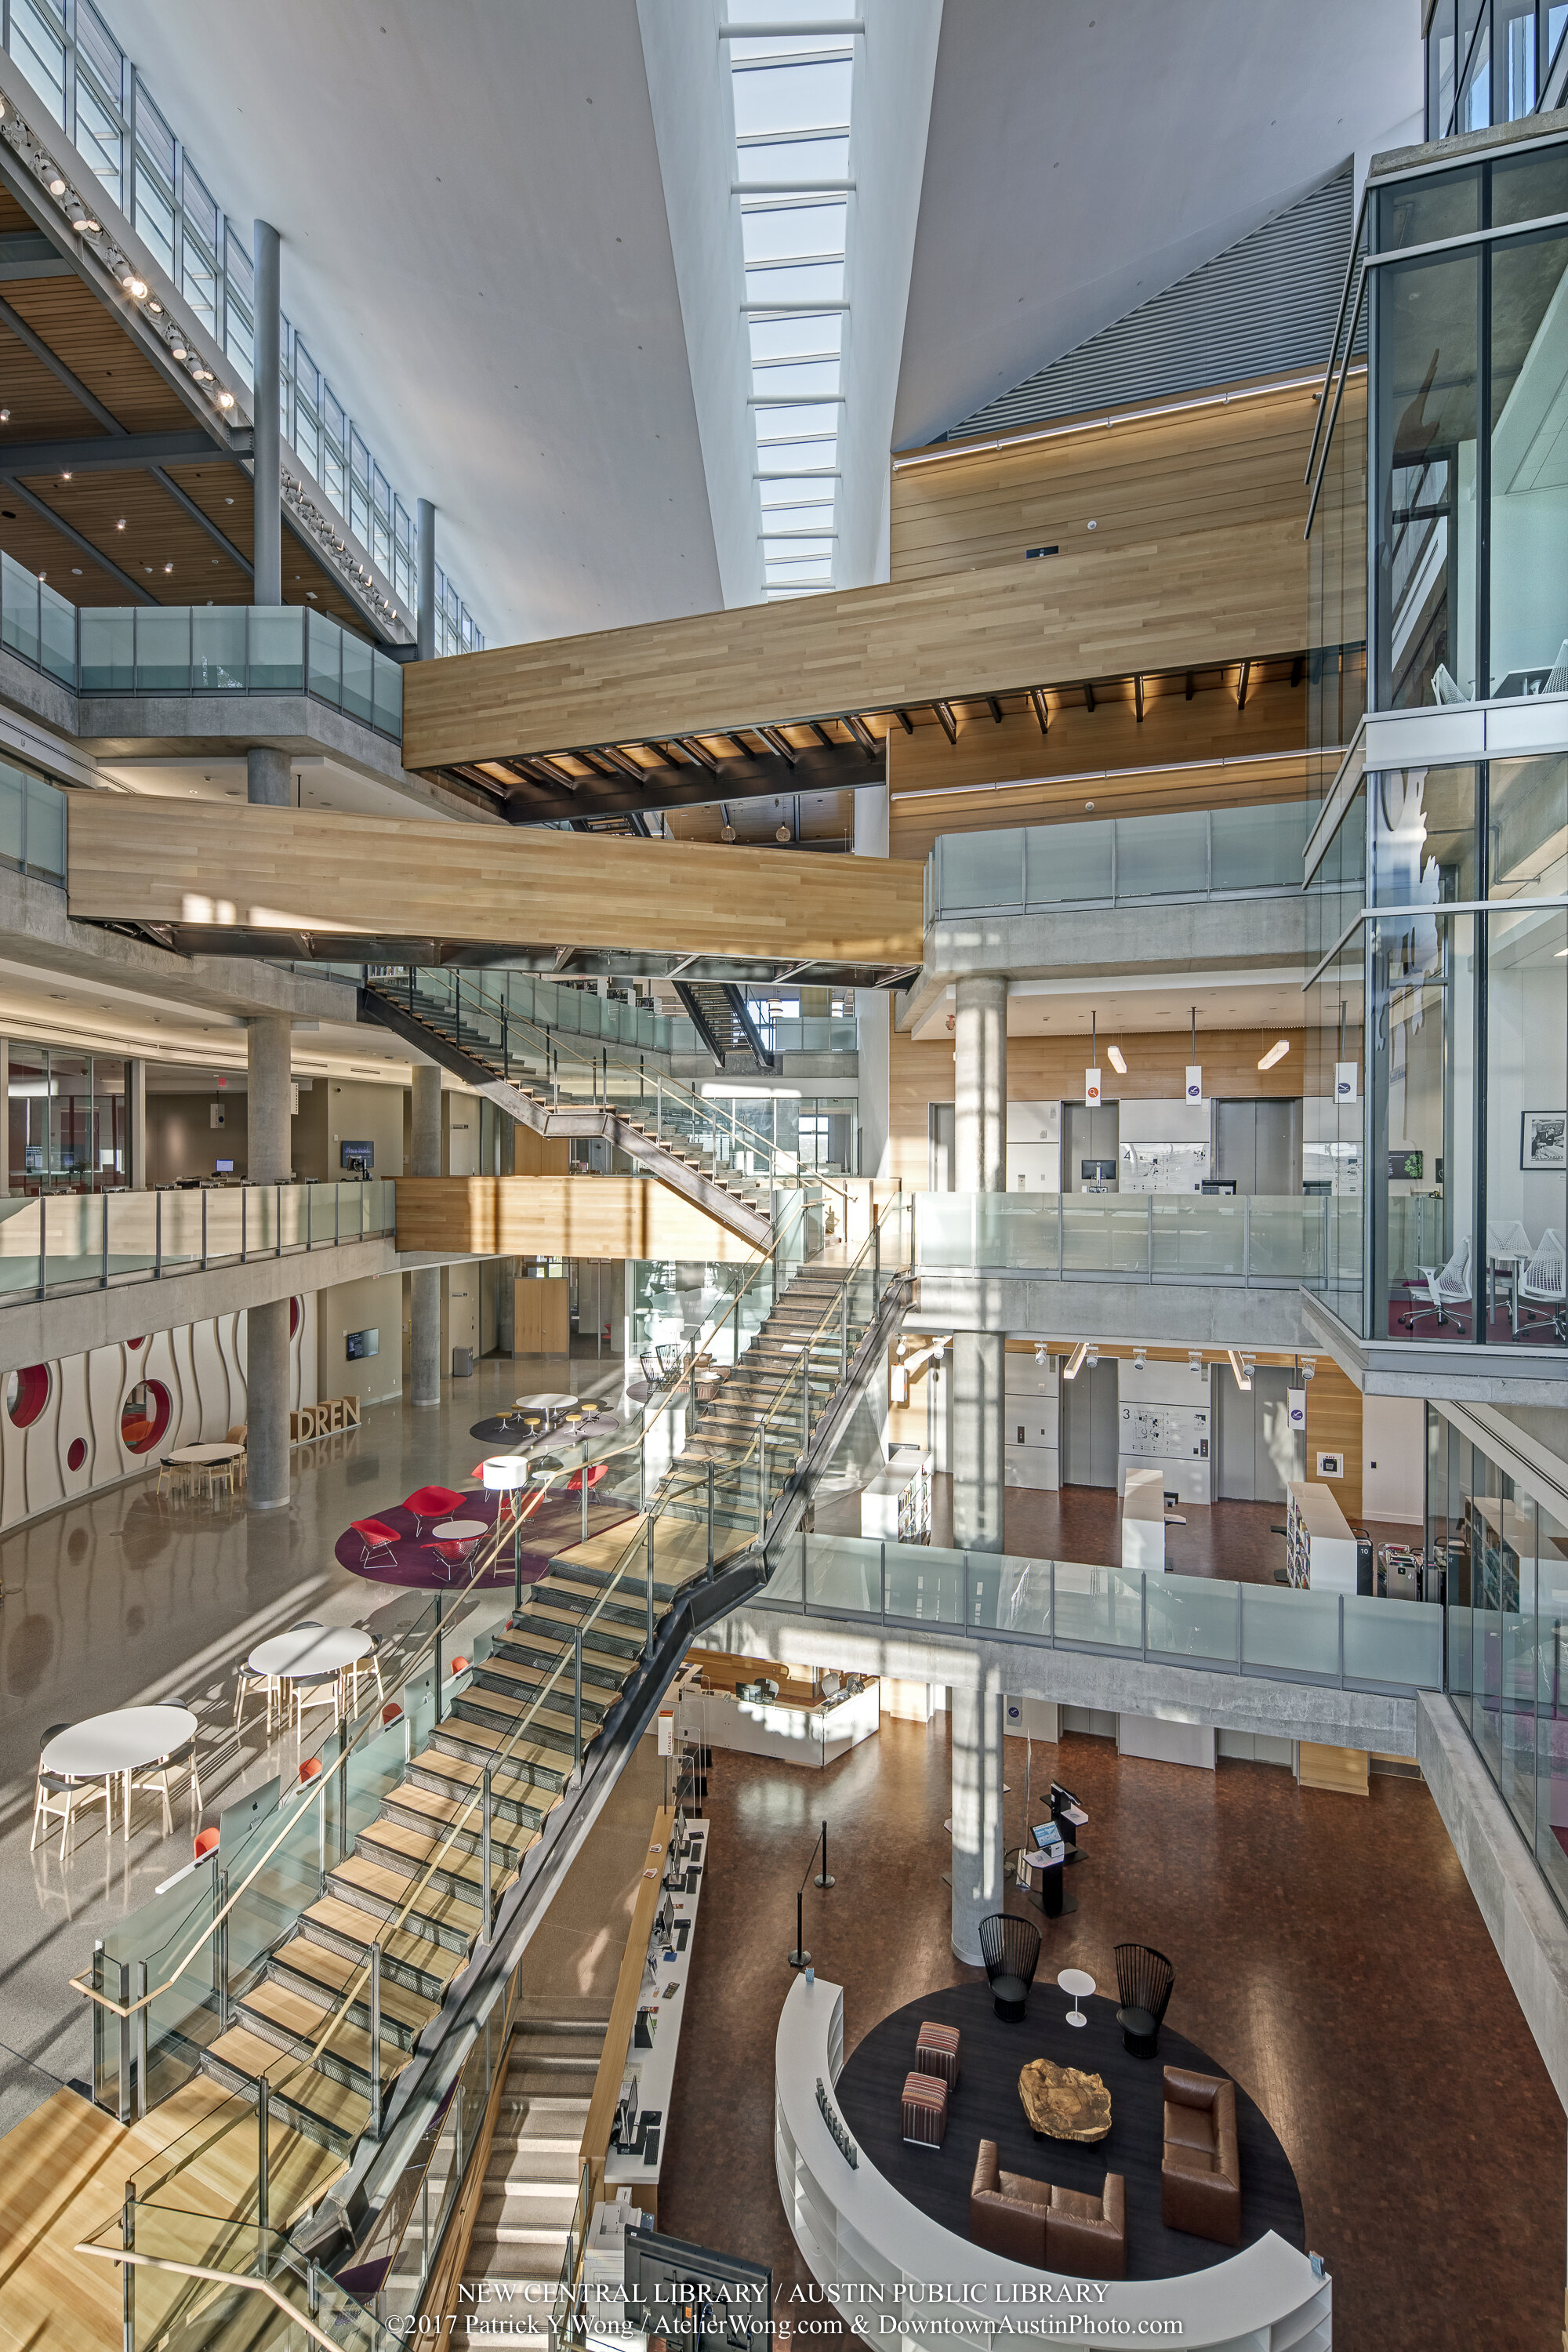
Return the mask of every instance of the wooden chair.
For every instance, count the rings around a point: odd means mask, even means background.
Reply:
[[[131,1783],[131,1794],[141,1789],[156,1789],[162,1799],[164,1835],[172,1833],[172,1811],[170,1799],[170,1777],[184,1778],[188,1773],[194,1821],[199,1814],[203,1801],[195,1756],[195,1737],[191,1738],[139,1775],[133,1775]],[[181,1701],[174,1700],[168,1704],[179,1705]]]
[[[37,1845],[40,1824],[55,1812],[63,1817],[59,1860],[64,1863],[72,1811],[77,1800],[88,1793],[90,1785],[77,1778],[45,1771],[40,1763],[37,1776],[33,1832],[29,1852]],[[112,1832],[112,1776],[104,1776],[104,1794],[106,1811],[106,1834]],[[55,1738],[71,1727],[62,1722],[46,1728],[40,1743],[40,1753]]]

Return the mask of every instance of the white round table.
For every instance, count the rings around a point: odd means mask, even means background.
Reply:
[[[479,1466],[479,1476],[486,1491],[514,1492],[529,1484],[530,1471],[526,1456],[513,1454],[487,1457]]]
[[[1069,2027],[1081,2028],[1087,2024],[1088,2019],[1077,2004],[1082,1999],[1093,1994],[1096,1989],[1095,1979],[1087,1971],[1070,1968],[1059,1971],[1057,1979],[1058,1986],[1071,1997],[1074,2004],[1068,2011],[1065,2021]]]
[[[374,1653],[374,1643],[371,1633],[353,1627],[300,1626],[270,1638],[258,1646],[246,1660],[246,1674],[271,1684],[305,1684],[334,1677],[334,1720],[341,1702],[342,1676],[346,1669],[353,1671],[356,1703],[358,1662]],[[297,1720],[302,1720],[303,1701],[297,1691]],[[380,1688],[379,1667],[375,1675]]]
[[[118,1776],[123,1782],[124,1835],[129,1840],[131,1782],[134,1771],[152,1766],[185,1745],[195,1737],[198,1719],[190,1709],[177,1706],[150,1706],[116,1710],[85,1719],[58,1734],[40,1752],[39,1769],[70,1779],[104,1781],[107,1816],[111,1781]]]
[[[514,1402],[516,1410],[541,1412],[545,1416],[547,1428],[562,1413],[580,1402],[575,1395],[568,1392],[542,1392],[517,1398]]]
[[[432,1529],[432,1538],[437,1541],[468,1545],[470,1549],[477,1540],[489,1531],[488,1522],[460,1517],[456,1517],[436,1525]],[[464,1560],[456,1564],[464,1565],[468,1557],[465,1553]],[[452,1580],[448,1573],[446,1581]]]
[[[193,1444],[176,1449],[164,1458],[174,1464],[190,1466],[209,1465],[233,1460],[244,1453],[246,1447],[237,1444]]]

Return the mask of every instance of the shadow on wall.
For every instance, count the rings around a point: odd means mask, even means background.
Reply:
[[[158,1465],[159,1456],[178,1446],[219,1440],[247,1418],[246,1374],[247,1316],[241,1311],[24,1369],[6,1375],[0,1415],[0,1528],[7,1528]],[[313,1294],[293,1301],[289,1345],[290,1408],[317,1402],[316,1301]]]

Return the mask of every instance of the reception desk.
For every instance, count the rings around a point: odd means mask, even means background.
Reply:
[[[784,2000],[775,2042],[775,2166],[780,2193],[796,2243],[819,2286],[858,2291],[844,2316],[865,2315],[867,2341],[905,2352],[1015,2352],[1019,2338],[1088,2348],[1104,2344],[1107,2321],[1127,2324],[1114,2332],[1137,2338],[1140,2321],[1179,2321],[1174,2337],[1189,2352],[1325,2352],[1331,2343],[1331,2281],[1315,2276],[1310,2261],[1273,2232],[1212,2267],[1169,2279],[1094,2284],[1004,2260],[940,2227],[900,2195],[860,2151],[853,2168],[837,2144],[817,2105],[816,2084],[835,2085],[843,2060],[843,1992],[837,1985],[800,1977]],[[1095,2332],[1078,2333],[1068,2324],[1080,2308]]]
[[[741,1699],[732,1692],[683,1687],[677,1696],[678,1735],[711,1746],[821,1769],[879,1729],[879,1684],[873,1679],[859,1693],[805,1705],[789,1699]]]

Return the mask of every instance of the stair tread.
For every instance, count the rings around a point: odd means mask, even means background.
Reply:
[[[233,2026],[210,2045],[207,2054],[255,2081],[266,2077],[271,2089],[323,2122],[344,2130],[362,2132],[369,2117],[369,2101],[363,2094],[303,2063],[297,2057],[241,2026]]]
[[[472,1889],[475,1901],[479,1900],[481,1866],[479,1857],[447,1843],[445,1833],[422,1832],[383,1816],[361,1832],[360,1838],[386,1852],[403,1857],[421,1872],[429,1864]],[[515,1873],[514,1866],[503,1863],[492,1842],[492,1891],[498,1891]],[[525,1852],[537,1839],[537,1833],[519,1829],[514,1832],[521,1851]]]
[[[482,1793],[483,1770],[472,1767],[472,1794],[451,1798],[406,1781],[389,1793],[386,1801],[445,1829],[460,1822],[465,1834],[482,1835],[480,1800]],[[492,1822],[492,1835],[514,1852],[532,1843],[538,1832],[505,1820]],[[505,1793],[500,1773],[492,1776],[492,1796]]]
[[[333,2018],[336,2003],[330,1998],[316,2000],[275,1979],[265,1979],[247,1993],[239,2005],[244,2014],[265,2019],[279,2029],[313,2045]],[[368,2073],[372,2063],[369,2034],[346,2016],[337,2021],[328,2050],[345,2063]],[[410,2053],[391,2041],[384,2040],[381,2055],[383,2081],[389,2080],[407,2063]]]
[[[562,1791],[542,1788],[502,1765],[492,1769],[492,1790],[510,1801],[522,1803],[545,1815],[561,1801]],[[416,1768],[458,1785],[477,1791],[481,1788],[484,1768],[468,1759],[448,1756],[434,1748],[426,1748],[412,1759]],[[413,1792],[411,1783],[404,1783],[399,1792],[399,1802]]]
[[[446,1982],[466,1964],[463,1955],[430,1943],[426,1938],[405,1930],[391,1928],[375,1915],[329,1892],[310,1906],[301,1916],[345,1940],[353,1940],[367,1949],[372,1941],[380,1941],[384,1957]]]
[[[274,1954],[276,1962],[301,1977],[306,1977],[336,2000],[359,1979],[354,1998],[368,2006],[370,1990],[368,1975],[363,1972],[362,1964],[318,1942],[296,1935]],[[384,1971],[380,1997],[384,2015],[417,2032],[434,2013],[437,2005],[388,1979]]]
[[[479,1906],[429,1885],[420,1889],[416,1902],[409,1903],[416,1884],[404,1874],[353,1854],[336,1864],[329,1874],[334,1884],[342,1883],[360,1888],[372,1897],[393,1905],[400,1913],[406,1903],[416,1916],[450,1927],[471,1937],[479,1931]]]

